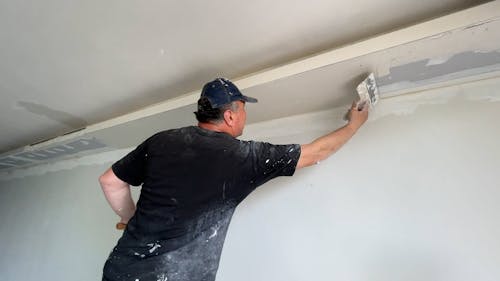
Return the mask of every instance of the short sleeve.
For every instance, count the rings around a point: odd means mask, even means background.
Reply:
[[[147,155],[147,142],[144,142],[136,148],[121,159],[112,165],[112,169],[116,176],[129,184],[134,186],[138,186],[142,184],[144,180],[145,174],[145,170]]]
[[[262,184],[273,178],[280,176],[291,176],[294,174],[298,161],[300,157],[301,149],[300,145],[296,144],[282,145],[278,145],[262,142],[251,142],[251,149],[254,172],[254,181],[257,186]]]

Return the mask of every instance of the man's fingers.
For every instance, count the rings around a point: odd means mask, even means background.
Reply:
[[[358,105],[357,101],[353,101],[351,108],[351,110],[357,109],[357,103]]]
[[[358,109],[358,111],[362,111],[366,106],[367,108],[367,101],[363,101],[363,102],[358,103],[357,111]]]

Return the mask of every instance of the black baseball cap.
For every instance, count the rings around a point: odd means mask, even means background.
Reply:
[[[230,103],[239,100],[252,103],[256,103],[258,100],[254,98],[243,95],[240,91],[232,82],[227,79],[223,78],[217,78],[212,81],[205,84],[202,90],[200,98],[206,97],[209,101],[213,109],[214,108],[218,108],[222,106]]]

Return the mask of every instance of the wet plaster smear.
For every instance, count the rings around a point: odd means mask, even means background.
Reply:
[[[498,171],[500,164],[500,128],[496,121],[500,119],[500,79],[495,78],[407,95],[383,98],[371,114],[369,121],[345,147],[329,159],[313,167],[298,171],[292,178],[280,178],[258,188],[236,209],[229,229],[210,228],[199,238],[213,241],[227,232],[216,281],[249,280],[353,280],[492,281],[500,278],[500,193]],[[123,149],[0,174],[0,224],[0,241],[3,253],[0,257],[1,280],[99,280],[104,262],[121,233],[113,228],[118,219],[108,207],[96,179],[112,162],[129,151]],[[340,120],[348,105],[336,109],[285,118],[248,126],[243,138],[262,140],[278,143],[305,143],[343,124]],[[163,250],[152,242],[140,255]]]
[[[435,36],[379,52],[376,57],[382,59],[371,61],[376,65],[377,81],[382,95],[395,95],[408,92],[414,89],[424,89],[433,84],[445,83],[449,85],[457,83],[448,81],[468,79],[475,76],[488,77],[497,77],[500,70],[500,45],[498,41],[490,39],[500,33],[500,19],[493,19],[489,21],[439,34]]]
[[[439,57],[430,59],[426,59],[399,66],[391,67],[388,75],[377,78],[377,82],[380,88],[381,94],[410,89],[431,84],[483,74],[494,73],[500,71],[500,50],[490,51],[491,52],[470,51],[459,53],[447,58]]]

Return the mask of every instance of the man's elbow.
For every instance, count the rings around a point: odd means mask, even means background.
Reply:
[[[98,178],[98,180],[103,191],[105,191],[110,186],[109,181],[106,176],[107,175],[103,174]]]
[[[113,178],[114,174],[111,169],[109,169],[99,177],[98,180],[103,190],[104,190],[111,187],[116,184],[116,180]]]
[[[103,174],[99,176],[98,180],[102,187],[103,184],[104,186],[106,182],[106,179],[105,174]]]
[[[104,191],[108,191],[119,190],[127,188],[129,188],[129,184],[126,182],[117,177],[111,168],[110,168],[103,174],[98,179],[101,186]]]

